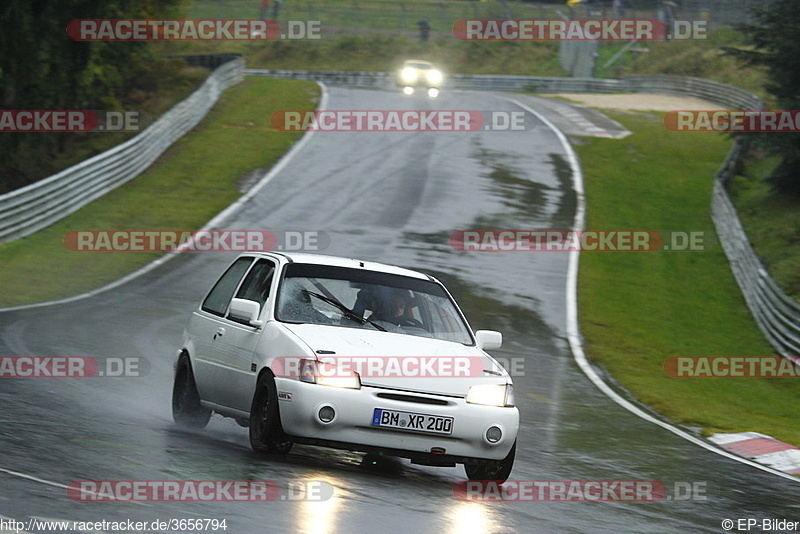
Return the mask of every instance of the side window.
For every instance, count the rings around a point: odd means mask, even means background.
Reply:
[[[271,260],[259,259],[255,264],[245,278],[243,283],[236,294],[236,298],[241,298],[251,300],[259,303],[262,308],[269,297],[275,268],[275,264]]]
[[[217,282],[204,301],[201,308],[205,311],[220,316],[224,316],[230,301],[239,283],[247,269],[252,262],[253,258],[244,257],[236,260],[228,269]]]

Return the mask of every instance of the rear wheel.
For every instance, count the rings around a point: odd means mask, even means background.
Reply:
[[[188,355],[183,352],[177,363],[172,396],[172,412],[174,421],[181,426],[191,428],[204,428],[210,419],[211,411],[200,404],[200,397],[197,389]]]
[[[268,369],[259,378],[251,406],[249,426],[249,434],[251,446],[255,451],[271,454],[288,454],[293,444],[285,435],[280,423],[277,393],[273,374]]]
[[[508,454],[504,459],[492,462],[492,464],[471,465],[467,464],[464,465],[467,476],[471,480],[488,480],[502,482],[506,481],[509,477],[514,464],[516,445],[515,441]]]

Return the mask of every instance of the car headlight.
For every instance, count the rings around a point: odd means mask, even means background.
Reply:
[[[418,77],[418,73],[416,68],[411,67],[406,67],[401,70],[401,80],[407,83],[412,83],[416,81]]]
[[[443,76],[442,72],[436,69],[433,69],[428,72],[427,78],[431,83],[438,84],[442,82]]]
[[[306,359],[302,361],[300,376],[301,381],[322,385],[346,388],[361,389],[360,375],[356,372],[333,364]]]
[[[513,407],[515,404],[513,385],[509,384],[483,384],[470,386],[466,399],[467,403],[504,407]]]

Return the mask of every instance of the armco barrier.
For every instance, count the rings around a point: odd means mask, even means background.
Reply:
[[[722,180],[715,180],[712,201],[712,218],[734,275],[742,291],[744,297],[755,319],[765,336],[781,355],[795,359],[800,355],[800,304],[781,291],[767,273],[751,246],[734,207],[725,190]]]
[[[699,78],[665,75],[652,75],[648,76],[630,76],[622,79],[624,90],[641,93],[648,93],[669,94],[679,96],[691,96],[701,98],[721,105],[731,109],[759,110],[764,108],[763,102],[755,95],[744,90],[727,84]]]
[[[148,166],[175,140],[199,122],[223,90],[241,79],[241,74],[323,82],[328,84],[370,88],[389,89],[395,85],[394,74],[381,72],[333,72],[243,69],[243,60],[237,59],[220,66],[201,88],[190,97],[176,106],[143,133],[119,146],[36,184],[0,196],[0,243],[29,234],[58,220],[137,175]],[[734,274],[750,309],[763,333],[780,354],[789,357],[800,357],[800,304],[783,293],[769,276],[750,245],[734,207],[725,190],[725,184],[730,180],[742,151],[742,143],[737,141],[719,171],[715,180],[711,207],[712,217]],[[763,102],[756,96],[736,87],[704,79],[662,75],[652,76],[633,76],[621,79],[568,78],[488,75],[451,75],[443,89],[526,91],[545,93],[594,93],[631,92],[669,94],[697,97],[717,103],[728,109],[763,110]]]
[[[393,74],[382,72],[331,71],[285,70],[245,69],[244,74],[250,76],[263,76],[276,78],[309,81],[316,81],[333,85],[344,85],[350,87],[356,87],[386,89],[390,88],[394,82]]]
[[[736,87],[704,79],[669,75],[633,76],[620,79],[607,79],[564,77],[545,77],[510,75],[466,75],[455,74],[447,76],[442,89],[514,91],[524,91],[542,93],[590,93],[645,92],[686,96],[694,96],[715,102],[733,109],[762,109],[763,105],[755,95]],[[245,69],[245,75],[323,82],[327,84],[369,88],[392,89],[395,84],[394,73],[378,72],[283,70]]]
[[[454,74],[447,76],[442,89],[517,91],[530,91],[546,93],[569,92],[616,92],[625,90],[621,80],[583,78],[518,76],[510,75],[464,75]],[[265,76],[279,78],[322,82],[328,84],[367,88],[390,89],[395,87],[395,73],[338,71],[330,72],[295,70],[246,69],[244,74],[252,76]]]
[[[0,196],[0,243],[20,238],[52,224],[74,212],[86,204],[134,178],[146,169],[175,141],[198,124],[217,100],[222,91],[242,80],[244,63],[240,57],[219,66],[198,90],[164,114],[161,118],[141,133],[124,143],[43,180]]]

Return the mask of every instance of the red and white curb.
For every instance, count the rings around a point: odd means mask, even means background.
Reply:
[[[770,436],[754,432],[744,432],[742,433],[722,433],[711,436],[709,440],[719,446],[733,453],[786,473],[800,476],[800,448],[780,441]]]

